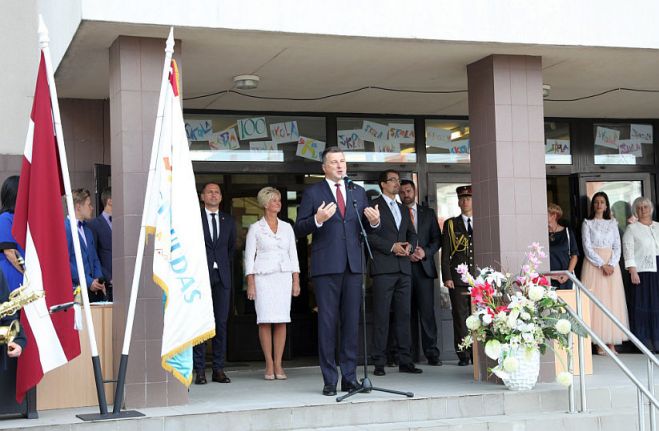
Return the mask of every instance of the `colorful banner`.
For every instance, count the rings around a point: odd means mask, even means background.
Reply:
[[[276,123],[270,125],[270,129],[272,140],[277,144],[292,142],[296,142],[300,139],[300,135],[296,120],[290,122]]]
[[[325,142],[319,141],[309,138],[304,137],[300,137],[298,141],[296,155],[308,159],[318,161],[322,161],[322,154],[325,148]]]
[[[564,155],[571,155],[570,148],[570,140],[551,139],[547,139],[545,146],[545,154]]]
[[[234,150],[239,149],[240,146],[236,131],[234,127],[231,127],[220,132],[214,133],[210,136],[209,143],[210,148],[216,150]]]
[[[239,119],[237,124],[238,128],[238,133],[240,140],[249,140],[263,138],[268,138],[268,129],[265,117],[254,117],[256,118]]]
[[[253,151],[274,151],[278,150],[278,146],[272,141],[252,141],[254,142],[250,142],[250,150]]]
[[[441,148],[448,149],[452,147],[451,140],[451,136],[452,132],[448,130],[437,127],[426,127],[426,144],[431,147]]]
[[[618,150],[618,142],[620,135],[620,130],[611,129],[604,127],[599,126],[596,128],[595,145]]]
[[[185,129],[188,142],[189,141],[208,141],[210,137],[213,132],[213,125],[212,120],[204,119],[205,120],[190,119],[185,121]]]
[[[388,126],[388,140],[398,142],[402,144],[413,144],[415,141],[415,137],[414,124],[408,124],[390,123]]]
[[[382,141],[386,141],[388,136],[388,126],[369,121],[363,121],[362,131],[361,135],[363,140],[374,142]]]
[[[345,151],[356,150],[364,150],[364,142],[361,136],[362,130],[358,129],[353,129],[351,130],[339,130],[337,133],[337,139],[339,148]]]
[[[641,143],[653,144],[653,125],[635,124],[630,124],[630,139]]]

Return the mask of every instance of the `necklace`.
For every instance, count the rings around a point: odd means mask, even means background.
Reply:
[[[556,237],[555,236],[558,231],[558,227],[557,227],[552,230],[549,230],[549,238],[550,242],[555,242]]]

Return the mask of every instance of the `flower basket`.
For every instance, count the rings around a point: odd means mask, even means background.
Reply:
[[[539,350],[535,349],[529,350],[519,347],[510,350],[506,358],[502,357],[499,358],[499,366],[505,370],[504,363],[507,360],[516,362],[516,366],[515,371],[509,373],[504,371],[498,374],[508,389],[517,391],[530,390],[535,386],[538,378],[540,366],[540,357]]]

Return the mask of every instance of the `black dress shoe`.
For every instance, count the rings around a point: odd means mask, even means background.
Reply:
[[[443,365],[440,359],[436,357],[429,357],[427,361],[428,363],[428,365],[435,366],[439,366]]]
[[[465,358],[460,358],[458,364],[456,365],[461,366],[465,366],[469,365],[469,360]]]
[[[406,373],[419,374],[423,372],[423,370],[414,366],[413,362],[408,364],[401,364],[399,367],[399,372]]]
[[[229,377],[225,374],[223,370],[215,370],[213,371],[212,380],[213,382],[224,383],[230,383],[231,381]]]
[[[337,394],[336,389],[336,385],[330,385],[324,385],[322,392],[323,395],[328,396],[334,396]]]
[[[387,363],[387,367],[394,367],[398,366],[398,361],[394,360],[389,360]]]
[[[201,371],[196,372],[195,384],[199,385],[206,384],[207,382],[205,374],[205,371],[201,370]]]
[[[341,391],[344,392],[350,392],[354,390],[361,388],[361,384],[356,381],[352,381],[342,380],[341,383]]]
[[[383,376],[386,374],[383,366],[376,366],[373,373],[376,376]]]

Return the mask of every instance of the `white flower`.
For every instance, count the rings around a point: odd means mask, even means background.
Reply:
[[[553,300],[556,301],[558,297],[557,293],[553,290],[550,290],[547,294],[548,297]]]
[[[511,373],[516,371],[518,369],[519,363],[518,365],[518,361],[515,357],[511,356],[509,356],[503,360],[503,369],[507,372]]]
[[[571,373],[564,371],[560,373],[559,373],[556,378],[556,382],[562,385],[563,386],[567,387],[571,386],[573,381],[573,377]]]
[[[501,343],[497,340],[489,340],[485,345],[485,346],[484,350],[486,355],[490,358],[495,360],[499,358],[501,353]]]
[[[522,337],[525,342],[530,343],[534,340],[533,334],[530,332],[526,332],[522,334]]]
[[[520,313],[520,318],[523,320],[529,320],[531,316],[530,315],[529,313],[525,311]]]
[[[457,273],[462,275],[463,274],[468,273],[469,267],[468,269],[468,265],[464,264],[461,264],[456,267],[456,271]]]
[[[555,326],[556,330],[561,334],[568,334],[571,330],[571,324],[568,320],[564,319],[560,319],[556,322]]]
[[[483,314],[482,319],[483,322],[486,326],[491,324],[492,320],[492,316],[488,313],[484,313],[486,314]]]
[[[545,291],[544,287],[539,285],[532,285],[528,290],[528,298],[533,301],[537,301],[541,299],[544,295]]]
[[[470,330],[474,330],[478,329],[481,325],[480,324],[480,320],[477,316],[473,315],[470,315],[466,320],[466,324],[468,329]]]

